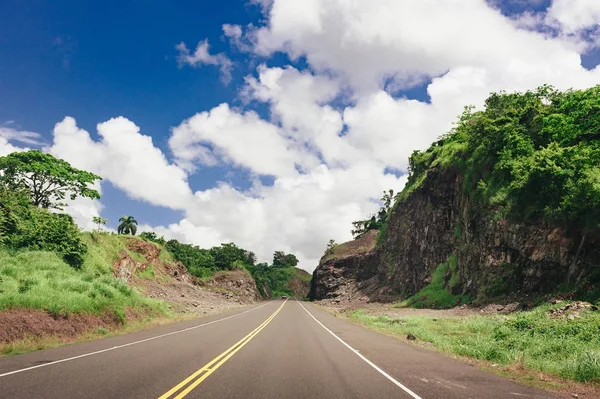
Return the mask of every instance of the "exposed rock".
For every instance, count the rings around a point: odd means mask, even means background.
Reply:
[[[225,271],[216,273],[211,279],[204,283],[207,287],[218,288],[226,291],[222,293],[230,299],[236,298],[246,303],[250,303],[255,301],[260,300],[260,295],[256,287],[256,283],[250,274],[243,270],[235,270],[231,271]]]
[[[587,310],[594,310],[595,306],[591,305],[590,303],[578,301],[575,301],[571,303],[562,307],[548,310],[547,314],[553,318],[563,318],[565,317],[569,320],[574,320],[581,317],[581,313]]]
[[[581,238],[581,232],[568,232],[543,222],[520,224],[496,217],[494,209],[483,209],[471,203],[470,197],[462,191],[463,178],[450,168],[439,171],[431,169],[424,183],[394,208],[389,217],[385,240],[375,249],[372,245],[377,232],[371,232],[360,239],[340,246],[348,251],[334,252],[323,257],[313,273],[310,297],[321,300],[337,298],[343,301],[374,301],[387,302],[406,298],[416,293],[430,282],[432,272],[452,255],[456,256],[458,268],[458,281],[452,293],[469,295],[481,304],[497,301],[513,302],[553,292],[570,276],[579,285],[588,284],[595,287],[599,279],[597,266],[600,261],[600,239],[589,234],[584,242]]]

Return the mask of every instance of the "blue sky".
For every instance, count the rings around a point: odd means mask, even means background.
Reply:
[[[229,51],[230,47],[223,39],[222,23],[257,23],[261,17],[259,8],[237,0],[225,0],[216,2],[178,1],[111,1],[99,2],[65,1],[56,2],[40,1],[5,2],[0,5],[0,14],[4,16],[0,29],[0,90],[3,94],[0,104],[0,121],[14,121],[23,129],[40,133],[49,140],[52,127],[67,115],[75,117],[79,126],[94,134],[96,124],[120,115],[135,121],[146,135],[152,136],[155,145],[169,154],[166,143],[170,128],[199,111],[209,109],[223,102],[238,103],[237,92],[250,67],[242,61],[236,64],[231,84],[225,86],[220,82],[218,68],[195,69],[177,66],[175,45],[183,41],[194,47],[200,38],[208,38],[213,52]],[[104,188],[103,196],[106,207],[103,214],[114,222],[123,214],[135,213],[139,219],[158,224],[176,222],[181,212],[173,212],[163,207],[152,207],[142,202],[128,203],[125,194],[107,184]],[[227,168],[212,168],[190,179],[196,190],[210,187],[218,180],[226,180]],[[232,179],[242,186],[244,182],[236,173]]]
[[[585,87],[595,80],[592,70],[600,63],[600,51],[591,43],[597,32],[595,20],[581,26],[581,16],[600,15],[578,3],[561,13],[563,0],[472,1],[455,13],[450,2],[423,1],[421,9],[405,1],[382,0],[350,7],[341,2],[317,0],[289,9],[291,2],[262,0],[263,6],[239,0],[204,1],[29,1],[1,2],[0,8],[0,125],[17,131],[38,132],[47,148],[53,147],[53,127],[68,115],[97,142],[102,142],[95,125],[120,116],[136,124],[181,176],[191,192],[203,193],[206,199],[185,206],[173,205],[142,192],[137,200],[130,199],[137,188],[125,189],[119,176],[108,177],[102,184],[101,212],[114,228],[118,217],[132,213],[147,227],[183,240],[208,245],[207,235],[248,245],[260,245],[265,254],[281,245],[313,262],[329,238],[347,239],[352,218],[375,211],[378,192],[390,186],[401,190],[406,169],[406,159],[413,149],[424,148],[449,127],[461,106],[480,102],[488,92],[500,89],[527,89],[544,82],[562,87]],[[218,66],[179,63],[177,45],[183,42],[192,54],[201,41],[208,40],[210,55],[221,54],[233,63],[231,83],[223,84]],[[222,229],[205,212],[232,214],[250,209],[278,221],[254,234],[245,224],[246,212],[230,222],[243,224]],[[217,117],[211,114],[179,135],[184,146],[172,147],[172,129],[198,113],[209,112],[225,102],[231,111],[224,116],[223,132],[206,133]],[[267,145],[284,143],[281,155],[259,151],[244,159],[244,148],[234,148],[249,130]],[[532,69],[509,76],[479,36],[498,48],[502,59],[520,60]],[[319,199],[325,192],[324,215],[309,207],[300,211],[297,205],[270,213],[284,201]],[[183,150],[203,145],[213,161],[185,158]],[[238,25],[243,33],[238,47],[224,35],[223,24]],[[300,173],[291,177],[277,167],[266,172],[260,160],[283,167],[290,161]],[[286,230],[286,220],[295,220],[314,240]],[[342,186],[363,175],[372,177],[362,190]],[[545,79],[540,71],[553,62],[565,71]],[[354,13],[372,28],[364,31],[343,18]],[[313,31],[315,18],[334,18],[319,31]],[[438,12],[447,26],[434,25],[421,31]],[[68,155],[63,147],[61,154],[85,166],[86,155]],[[412,35],[394,36],[418,18]],[[321,191],[292,192],[303,185],[317,185]],[[295,103],[306,112],[306,121],[294,114]],[[562,61],[574,54],[582,58],[566,66]],[[454,38],[457,51],[449,51],[446,37]],[[255,111],[262,123],[254,124],[248,111]],[[476,22],[483,18],[490,18],[484,30]],[[398,21],[381,19],[387,14],[398,15]],[[503,48],[514,34],[514,48]],[[467,44],[481,53],[461,51]],[[525,26],[523,21],[529,16],[538,21]],[[524,45],[522,35],[527,29],[531,34]],[[310,89],[295,85],[304,78]],[[545,39],[537,30],[554,33]],[[549,54],[536,55],[544,45]],[[370,13],[382,7],[390,13]],[[335,227],[332,214],[342,221]],[[445,93],[456,99],[451,105]],[[377,36],[360,38],[372,31]],[[247,223],[256,223],[252,214]]]

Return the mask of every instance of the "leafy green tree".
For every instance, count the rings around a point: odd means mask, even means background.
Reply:
[[[214,259],[215,267],[219,270],[230,270],[235,269],[234,262],[239,261],[245,265],[254,265],[256,261],[256,257],[254,253],[243,249],[237,246],[233,243],[225,243],[218,247],[214,247],[209,250]]]
[[[117,229],[118,234],[128,234],[135,235],[137,231],[137,225],[138,223],[136,219],[132,216],[124,216],[119,219],[120,224]]]
[[[74,168],[68,162],[56,158],[49,154],[36,150],[32,150],[24,152],[16,152],[0,158],[0,186],[10,190],[28,190],[32,204],[37,207],[60,209],[66,205],[63,201],[67,196],[74,200],[78,196],[95,199],[100,198],[100,193],[89,187],[97,180],[102,180],[98,175]]]
[[[379,230],[386,227],[389,214],[393,205],[394,197],[394,191],[391,189],[386,192],[385,190],[381,199],[382,206],[376,215],[372,215],[369,219],[352,222],[354,228],[350,231],[355,238],[360,238],[366,233],[371,230]]]
[[[93,223],[95,223],[97,226],[97,231],[100,232],[101,230],[101,226],[106,225],[109,219],[98,216],[94,216],[92,219]]]
[[[282,251],[275,251],[273,257],[273,267],[285,268],[286,267],[294,267],[298,264],[298,260],[296,256],[292,254],[286,254]]]
[[[208,278],[217,270],[213,256],[211,254],[209,249],[204,249],[188,244],[183,244],[176,240],[170,240],[166,242],[166,247],[176,260],[184,264],[190,273],[195,276],[201,278]]]

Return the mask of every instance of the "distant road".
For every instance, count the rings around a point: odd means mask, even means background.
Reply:
[[[246,399],[285,398],[409,398],[487,398],[554,398],[546,392],[519,385],[449,358],[364,329],[320,310],[313,305],[292,300],[277,300],[229,313],[106,339],[0,359],[0,398],[120,398],[242,398]]]

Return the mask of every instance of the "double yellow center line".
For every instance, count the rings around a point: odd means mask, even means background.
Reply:
[[[287,298],[274,313],[259,326],[239,341],[198,370],[187,378],[160,397],[158,399],[168,399],[185,387],[174,399],[180,399],[184,397],[196,387],[228,360],[243,347],[263,329],[270,323],[281,310],[287,301]]]

